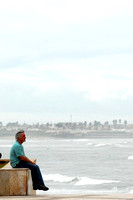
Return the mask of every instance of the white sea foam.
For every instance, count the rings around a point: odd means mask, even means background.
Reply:
[[[87,142],[91,140],[88,139],[73,139],[74,142]]]
[[[63,182],[61,183],[66,182],[70,182],[74,180],[76,178],[74,177],[70,177],[65,175],[57,174],[49,174],[47,175],[43,175],[45,181],[50,181],[59,182]]]
[[[12,147],[12,145],[0,145],[0,147]]]
[[[109,144],[102,143],[98,143],[100,144],[96,144],[95,147],[102,147],[107,145]]]
[[[44,180],[47,181],[51,181],[64,183],[68,183],[74,181],[76,182],[75,185],[97,185],[107,183],[113,183],[118,182],[120,181],[110,180],[105,180],[93,179],[86,177],[72,177],[64,175],[58,174],[50,174],[46,175],[43,175]]]
[[[117,147],[122,147],[123,148],[127,146],[123,143],[118,143],[114,145]]]
[[[105,180],[93,179],[85,177],[80,177],[79,180],[75,185],[98,185],[108,183],[115,183],[120,181],[109,180]]]
[[[85,190],[80,190],[74,189],[76,190],[69,188],[59,189],[55,189],[50,187],[50,190],[46,192],[48,193],[46,194],[81,194],[79,195],[84,194],[84,195],[87,194],[104,194],[117,193],[115,192],[119,193],[123,193],[123,191],[117,189],[119,188],[116,187],[111,190],[105,190],[107,189],[103,190],[87,190],[89,189]],[[37,193],[39,195],[44,194],[44,191],[37,190],[36,194]],[[128,192],[132,194],[132,190],[131,192]]]
[[[132,188],[129,192],[129,194],[133,194],[133,190]]]
[[[51,187],[50,186],[50,190],[45,193],[48,194],[57,194],[55,195],[60,194],[81,194],[79,195],[84,194],[84,195],[87,194],[95,194],[100,193],[98,194],[102,193],[100,194],[106,193],[110,193],[110,190],[105,191],[107,190],[96,191],[98,190],[80,190],[74,189],[76,190],[69,188],[59,189],[55,189]],[[36,193],[39,195],[44,194],[44,191],[37,190]]]
[[[86,145],[90,145],[90,146],[94,144],[90,142]]]
[[[130,157],[129,155],[128,160],[133,160],[133,155],[131,156]]]

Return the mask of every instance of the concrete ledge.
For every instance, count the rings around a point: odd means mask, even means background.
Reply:
[[[31,171],[27,168],[13,168],[11,167],[9,162],[8,161],[7,164],[2,168],[0,168],[0,196],[10,196],[31,195],[35,195],[36,193],[35,189],[34,191],[32,185]],[[7,159],[5,160],[7,161]]]
[[[43,199],[48,200],[67,200],[65,199],[70,200],[133,200],[133,194],[95,194],[89,195],[89,194],[87,195],[42,195],[30,196],[22,197],[24,196],[19,197],[21,196],[11,197],[0,197],[0,200],[24,200],[22,199],[27,200],[45,200]]]

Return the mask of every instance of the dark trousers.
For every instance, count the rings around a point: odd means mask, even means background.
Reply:
[[[15,168],[29,168],[31,171],[33,185],[33,189],[37,189],[37,185],[44,185],[44,183],[40,169],[38,165],[35,165],[24,161],[20,161],[16,166]]]

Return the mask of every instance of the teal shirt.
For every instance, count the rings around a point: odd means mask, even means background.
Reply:
[[[24,149],[22,145],[17,141],[16,141],[12,147],[10,153],[10,163],[12,167],[15,167],[20,161],[19,155],[20,156],[25,156]]]

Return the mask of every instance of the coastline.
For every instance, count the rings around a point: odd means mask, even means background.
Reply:
[[[67,200],[65,199],[72,200],[129,200],[133,199],[133,194],[96,194],[90,195],[92,194],[88,195],[75,195],[77,194],[73,195],[72,194],[70,195],[46,195],[48,194],[44,195],[28,196],[0,196],[0,200],[19,200],[17,199],[21,200],[25,199],[26,200],[34,200],[32,199],[39,200]]]
[[[129,130],[122,129],[106,130],[88,130],[82,129],[84,130],[77,129],[73,130],[69,129],[65,129],[67,130],[26,130],[27,135],[30,136],[34,137],[38,136],[38,134],[43,137],[52,138],[50,137],[59,138],[80,138],[97,137],[101,136],[100,137],[104,136],[106,137],[115,136],[113,137],[121,136],[128,137],[133,137],[133,129]],[[0,137],[14,137],[16,130],[10,131],[12,130],[0,130]]]

